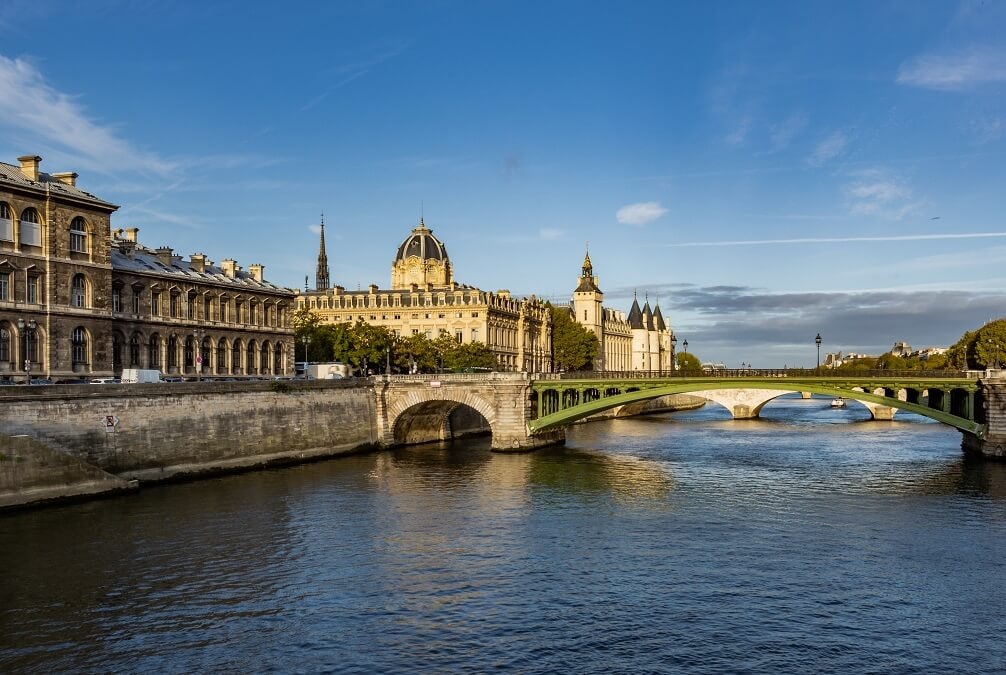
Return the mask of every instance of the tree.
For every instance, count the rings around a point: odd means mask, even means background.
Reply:
[[[702,371],[701,362],[695,355],[687,352],[678,352],[676,358],[678,370],[686,374],[700,374]]]
[[[350,343],[347,356],[348,362],[358,368],[366,375],[366,369],[382,373],[389,349],[394,341],[394,336],[388,329],[361,321],[357,321],[348,331]]]
[[[495,369],[497,365],[495,354],[485,343],[476,341],[465,344],[458,344],[452,355],[450,368],[456,370],[463,370],[475,368]]]
[[[292,319],[294,331],[295,350],[297,345],[304,345],[303,360],[308,362],[307,346],[309,340],[311,344],[310,351],[312,355],[316,354],[314,346],[318,337],[318,333],[322,318],[308,307],[303,307],[294,311]]]
[[[568,371],[591,370],[599,349],[599,343],[596,335],[573,320],[568,309],[563,307],[550,307],[552,318],[553,363],[555,368]]]
[[[995,320],[978,329],[974,349],[976,365],[982,368],[1002,368],[1006,363],[1006,320]]]

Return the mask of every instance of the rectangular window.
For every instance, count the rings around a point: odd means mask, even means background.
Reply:
[[[122,311],[121,304],[121,290],[115,286],[112,290],[112,311],[117,313]]]
[[[20,220],[21,234],[21,245],[41,246],[41,229],[39,223],[32,222],[25,220]]]
[[[224,322],[228,321],[228,305],[223,299],[220,303],[220,321]]]
[[[190,295],[186,304],[186,318],[190,319],[190,320],[195,318],[195,297]]]
[[[151,315],[156,316],[160,315],[160,292],[151,292]]]
[[[134,289],[132,297],[132,312],[135,314],[139,314],[140,310],[140,296],[139,292]]]
[[[473,328],[472,330],[471,328],[471,341],[476,343],[479,339],[478,334],[479,336],[479,332],[477,328]]]
[[[7,272],[0,272],[0,300],[6,301],[9,300],[11,291],[10,282],[11,275]]]
[[[456,340],[459,344],[463,342],[463,331],[459,329],[460,330],[456,330],[455,334]]]
[[[399,314],[393,314],[394,320],[399,320],[401,319],[401,315]]]
[[[412,335],[417,335],[419,334],[419,330],[414,328],[412,330]]]
[[[176,319],[179,315],[179,296],[176,294],[171,294],[169,298],[169,316]]]
[[[71,252],[77,252],[86,253],[86,233],[80,231],[70,230],[70,248]]]
[[[32,304],[40,304],[40,292],[39,294],[40,278],[37,276],[30,276],[27,280],[27,303]]]
[[[204,303],[204,314],[203,319],[207,321],[212,320],[212,302],[210,298],[205,298]]]
[[[479,316],[479,312],[472,312],[471,314],[472,318],[478,318]]]

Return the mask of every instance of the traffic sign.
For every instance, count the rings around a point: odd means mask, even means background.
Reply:
[[[103,420],[103,423],[106,433],[114,433],[120,421],[118,417],[114,415],[106,415]]]

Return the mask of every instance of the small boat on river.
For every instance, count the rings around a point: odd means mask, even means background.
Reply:
[[[838,398],[833,399],[830,404],[832,408],[844,408],[846,405],[844,398],[840,397],[836,397]]]

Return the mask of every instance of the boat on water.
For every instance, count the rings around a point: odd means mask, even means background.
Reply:
[[[832,408],[844,408],[846,405],[844,398],[839,397],[832,400],[830,404]]]

